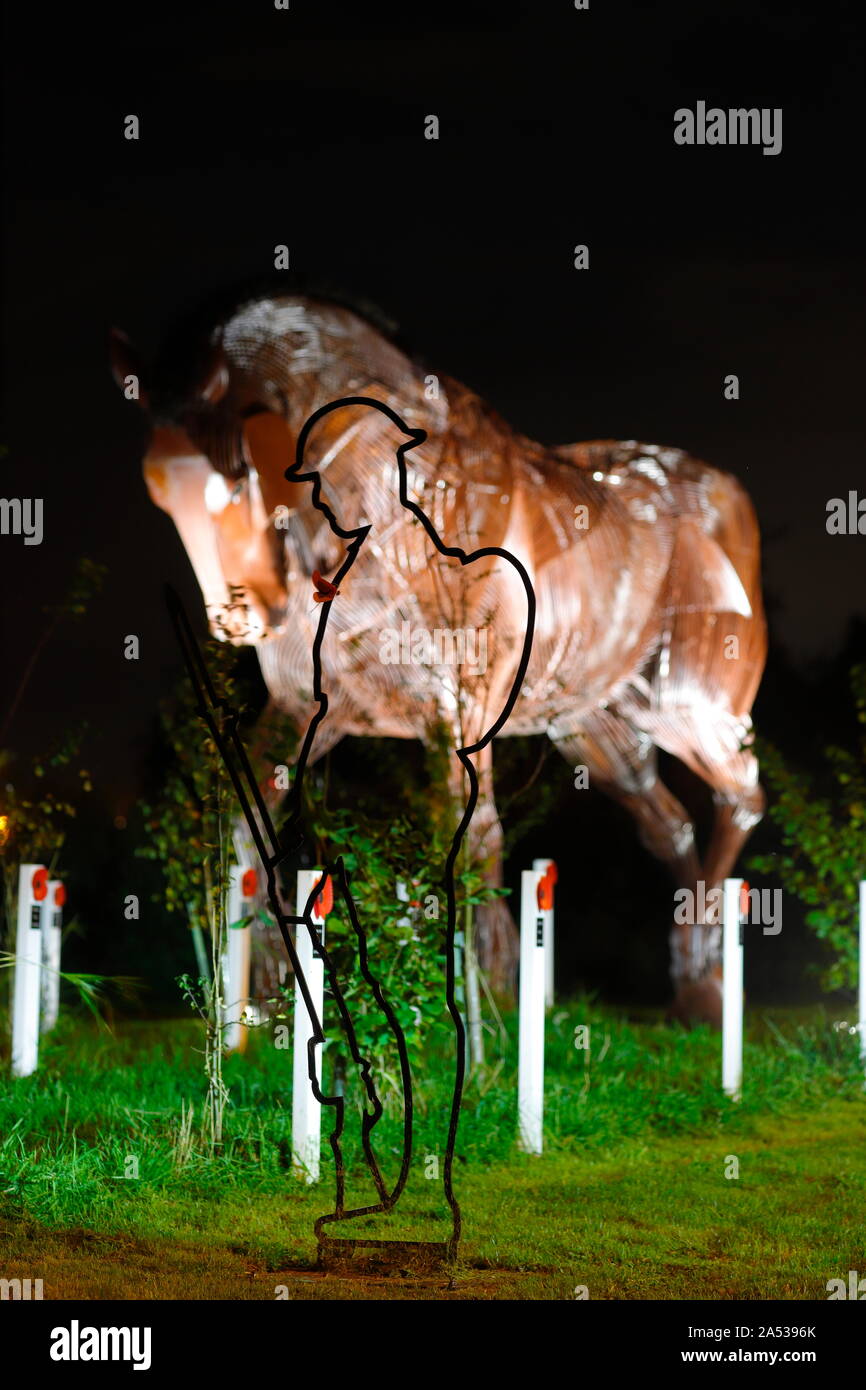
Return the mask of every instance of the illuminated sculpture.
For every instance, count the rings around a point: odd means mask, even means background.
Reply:
[[[310,720],[311,641],[319,610],[311,598],[313,571],[327,579],[340,565],[343,550],[302,487],[283,476],[304,420],[334,397],[363,394],[388,404],[427,441],[412,452],[409,490],[442,536],[467,550],[504,546],[526,566],[539,605],[530,666],[505,735],[547,733],[571,766],[586,766],[590,782],[628,807],[650,851],[669,866],[678,887],[717,886],[728,873],[765,804],[750,743],[750,712],[766,656],[757,522],[739,482],[674,448],[606,441],[547,448],[519,435],[467,387],[414,365],[375,325],[341,305],[287,294],[253,299],[222,317],[193,349],[175,348],[172,367],[157,363],[152,390],[139,386],[155,426],[143,468],[152,499],[173,517],[198,579],[213,632],[256,647],[272,699],[304,729]],[[466,745],[506,689],[520,650],[523,599],[507,576],[493,572],[484,583],[455,582],[429,561],[421,530],[395,502],[394,482],[381,474],[383,419],[375,412],[346,406],[323,421],[311,461],[321,475],[324,498],[349,526],[373,522],[379,541],[358,559],[351,592],[335,606],[328,683],[331,711],[310,756],[319,757],[345,734],[425,739],[444,718]],[[680,1014],[719,1019],[718,926],[700,922],[672,928],[672,970]],[[715,822],[701,863],[689,814],[657,776],[656,749],[675,755],[710,785]],[[480,757],[481,802],[469,834],[494,886],[502,883],[502,834],[493,799],[492,745]],[[499,899],[478,912],[486,959],[504,979],[513,963],[514,933],[506,905]],[[140,375],[125,337],[113,341],[113,372],[128,391]]]

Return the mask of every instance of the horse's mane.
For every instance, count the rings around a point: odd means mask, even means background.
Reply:
[[[367,298],[326,281],[299,273],[283,272],[260,277],[220,288],[179,313],[167,325],[149,375],[148,388],[153,414],[162,421],[174,420],[183,409],[209,357],[216,331],[241,311],[264,300],[298,296],[329,304],[355,314],[408,356],[413,355],[400,337],[398,323],[379,306]]]

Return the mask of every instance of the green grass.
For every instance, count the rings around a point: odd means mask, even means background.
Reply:
[[[743,1100],[736,1106],[719,1091],[719,1035],[652,1022],[630,1023],[584,1000],[555,1010],[548,1022],[545,1156],[531,1159],[517,1151],[514,1019],[496,1078],[469,1082],[461,1125],[454,1182],[466,1217],[461,1262],[453,1280],[325,1276],[314,1270],[313,1218],[332,1206],[333,1182],[326,1145],[323,1183],[309,1189],[287,1167],[291,1122],[291,1052],[276,1049],[264,1029],[254,1038],[248,1056],[228,1058],[225,1073],[231,1095],[224,1154],[213,1159],[200,1149],[179,1165],[177,1145],[182,1105],[202,1111],[201,1038],[194,1022],[122,1023],[113,1037],[68,1019],[44,1047],[40,1070],[32,1079],[0,1081],[0,1269],[4,1277],[45,1277],[47,1297],[272,1297],[278,1283],[296,1297],[565,1298],[585,1284],[591,1298],[823,1298],[826,1280],[866,1268],[863,1231],[866,1191],[866,1104],[855,1039],[825,1016],[754,1015],[749,1021]],[[424,1182],[424,1156],[441,1153],[448,1077],[433,1064],[418,1077],[418,1144],[399,1236],[437,1238],[441,1185]],[[395,1162],[401,1121],[395,1105],[376,1130],[378,1152]],[[590,1056],[572,1045],[577,1023],[591,1026]],[[350,1175],[349,1196],[364,1196],[356,1167]],[[138,1179],[123,1177],[129,1155],[138,1159]],[[725,1177],[733,1156],[739,1161],[739,1178]]]

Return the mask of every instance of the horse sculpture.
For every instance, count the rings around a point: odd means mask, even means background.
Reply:
[[[383,402],[428,437],[413,453],[408,489],[439,531],[465,550],[504,547],[525,565],[537,598],[535,637],[526,679],[503,735],[547,734],[570,764],[587,767],[589,782],[628,807],[650,852],[668,865],[679,888],[718,887],[765,806],[751,740],[750,712],[766,656],[757,523],[750,501],[737,480],[672,447],[603,441],[547,448],[518,434],[462,384],[419,367],[367,318],[337,303],[296,294],[260,295],[218,317],[196,347],[155,365],[153,385],[143,381],[127,338],[115,332],[111,358],[116,379],[149,410],[154,425],[143,471],[152,499],[173,518],[199,581],[212,632],[234,642],[255,644],[268,692],[303,733],[311,718],[314,571],[326,581],[342,562],[343,549],[301,487],[283,476],[306,418],[336,397],[363,395]],[[312,464],[321,476],[323,496],[349,527],[373,524],[378,543],[356,561],[351,588],[334,605],[328,684],[331,713],[310,754],[317,758],[346,734],[428,740],[444,720],[461,746],[472,743],[502,703],[520,660],[524,601],[506,567],[493,561],[480,579],[438,564],[411,516],[395,502],[394,479],[382,475],[382,416],[349,406],[332,412],[317,433]],[[672,927],[672,974],[680,1016],[720,1019],[719,926],[700,919]],[[715,821],[700,863],[691,817],[657,775],[657,748],[673,754],[711,786]],[[493,887],[502,884],[502,832],[494,802],[492,748],[479,755],[481,798],[469,837]],[[483,959],[501,984],[513,968],[517,943],[507,905],[499,897],[478,912]]]

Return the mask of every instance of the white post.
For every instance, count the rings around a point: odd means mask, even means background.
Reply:
[[[544,915],[538,904],[538,890],[543,874],[535,870],[521,872],[521,891],[519,1018],[518,1127],[520,1147],[527,1153],[542,1154],[543,1148],[545,973]]]
[[[47,897],[42,903],[41,934],[41,1033],[48,1033],[56,1024],[59,1012],[61,949],[63,906],[65,902],[65,887],[59,880],[49,880]]]
[[[464,1029],[466,1026],[463,955],[464,951],[464,935],[462,931],[455,931],[453,958],[454,956],[455,1000],[464,1023]]]
[[[742,1088],[743,990],[743,942],[741,912],[741,891],[743,884],[742,879],[725,879],[723,887],[723,944],[722,1059],[722,1073],[723,1089],[732,1099],[740,1100]]]
[[[257,885],[255,870],[242,863],[230,866],[226,898],[226,943],[223,961],[223,1046],[230,1051],[241,1049],[246,1045],[247,1030],[241,1021],[249,1004],[251,928],[249,922],[239,925],[252,914]]]
[[[858,1009],[859,1039],[861,1060],[866,1067],[866,880],[861,880],[859,886],[859,976]]]
[[[308,1044],[312,1034],[312,1025],[302,993],[296,979],[294,1004],[292,1143],[294,1170],[309,1183],[317,1182],[320,1176],[321,1106],[313,1092],[309,1074]],[[323,1016],[324,990],[324,963],[314,955],[308,927],[304,923],[296,928],[295,945],[300,966],[307,984],[315,1012],[321,1023]],[[301,914],[316,883],[322,876],[322,869],[298,870],[296,916]],[[323,945],[325,920],[313,908],[312,919]],[[321,1085],[321,1048],[316,1048],[316,1081]]]
[[[552,1008],[554,1003],[554,911],[552,907],[544,912],[545,968],[545,1000],[547,1008]],[[555,863],[552,859],[538,858],[533,861],[533,869],[543,874]]]
[[[47,896],[48,880],[46,867],[33,863],[24,863],[19,869],[15,972],[13,1001],[12,1076],[24,1077],[35,1071],[38,1063],[41,958],[42,948],[42,904]]]
[[[407,904],[407,912],[397,920],[396,925],[412,927],[413,940],[419,941],[419,919],[422,907],[421,900],[412,895],[417,893],[419,886],[419,880],[412,880],[408,882],[401,880],[396,880],[395,895],[399,903]]]
[[[399,902],[408,904],[410,902],[408,888],[406,882],[402,880],[396,880],[395,896]],[[397,920],[396,925],[412,925],[412,920],[410,915],[407,909],[406,915]]]

